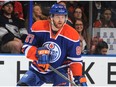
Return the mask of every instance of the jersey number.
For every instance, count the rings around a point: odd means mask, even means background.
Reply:
[[[81,48],[82,47],[78,46],[76,48],[76,54],[79,55],[81,54]]]
[[[27,36],[25,41],[26,43],[30,43],[31,44],[32,43],[34,39],[34,35],[30,34],[27,35],[29,36]]]

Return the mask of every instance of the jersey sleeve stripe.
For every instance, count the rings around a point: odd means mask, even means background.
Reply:
[[[79,38],[78,40],[74,40],[67,37],[63,35],[59,34],[59,36],[63,37],[73,42],[79,42]]]
[[[26,47],[25,52],[25,56],[30,59],[33,60],[37,60],[36,55],[35,57],[36,51],[37,48],[33,46],[25,45],[24,44],[23,48]]]
[[[81,61],[82,61],[82,58],[78,57],[80,58],[76,58],[68,57],[66,58],[69,59],[73,61],[78,61],[76,62]]]
[[[33,46],[28,46],[25,51],[25,56],[27,57],[29,49]],[[25,46],[25,45],[24,44],[24,46]]]
[[[30,45],[25,45],[27,44],[23,45],[23,47],[21,48],[25,48],[29,46]]]
[[[31,29],[32,32],[50,32],[47,30],[33,30]]]

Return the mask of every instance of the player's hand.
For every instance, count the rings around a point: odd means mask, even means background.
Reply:
[[[75,84],[79,85],[80,86],[87,86],[87,85],[86,81],[87,83],[85,76],[74,76],[74,80]]]
[[[50,62],[50,51],[45,47],[39,47],[36,52],[36,56],[38,59],[38,64],[49,64]]]
[[[47,71],[50,66],[49,64],[38,64],[38,69],[42,72],[43,72]]]

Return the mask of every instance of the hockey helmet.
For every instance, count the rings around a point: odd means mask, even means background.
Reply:
[[[51,8],[49,13],[50,15],[55,14],[61,14],[68,15],[68,11],[67,10],[63,5],[59,4],[53,4]]]

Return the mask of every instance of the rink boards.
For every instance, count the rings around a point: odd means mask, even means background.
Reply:
[[[85,75],[87,78],[87,82],[89,86],[116,86],[116,56],[106,56],[108,57],[104,56],[105,57],[97,56],[99,57],[93,56],[83,56],[84,64],[83,70]],[[31,61],[27,59],[24,55],[0,55],[0,86],[15,86],[17,82],[23,75],[28,69],[31,62]],[[47,86],[51,86],[51,84],[47,84]]]

